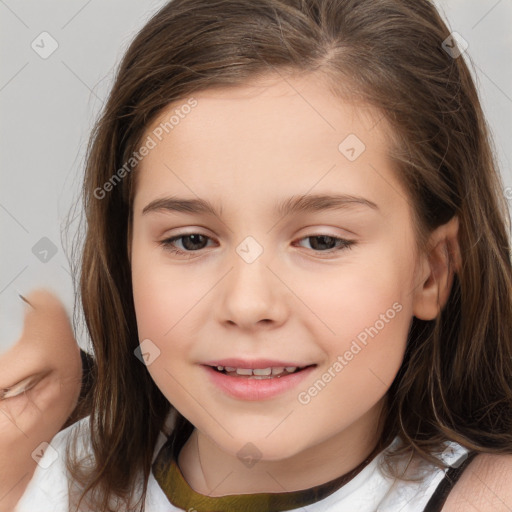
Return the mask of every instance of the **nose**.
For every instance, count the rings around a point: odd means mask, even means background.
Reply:
[[[270,267],[268,259],[264,252],[253,261],[244,258],[243,254],[235,253],[232,259],[232,266],[219,290],[218,303],[218,314],[221,322],[229,326],[237,326],[242,329],[249,330],[278,327],[284,322],[288,314],[288,306],[287,301],[290,295],[275,269]]]

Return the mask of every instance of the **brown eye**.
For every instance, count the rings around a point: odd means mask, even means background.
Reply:
[[[183,254],[200,251],[206,247],[205,242],[206,244],[210,237],[197,233],[192,233],[190,234],[180,235],[169,238],[162,241],[160,243],[164,248],[172,253]],[[181,242],[183,249],[176,247],[175,242],[181,239]]]
[[[312,250],[319,252],[333,252],[341,250],[348,248],[355,244],[355,241],[342,239],[338,237],[334,237],[329,235],[311,235],[300,239],[310,241],[310,245]]]

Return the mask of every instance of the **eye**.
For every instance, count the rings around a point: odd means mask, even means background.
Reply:
[[[317,235],[310,235],[299,240],[301,241],[306,240],[310,241],[311,248],[316,252],[330,253],[340,251],[346,249],[352,248],[356,241],[343,239],[341,238],[323,234],[319,234]]]
[[[197,233],[192,233],[173,236],[158,243],[163,246],[165,250],[178,255],[191,255],[191,253],[198,252],[206,247],[208,240],[212,240],[208,236]],[[299,240],[299,242],[306,240],[310,241],[311,249],[316,252],[331,253],[351,248],[355,243],[355,241],[323,234],[310,235]],[[175,243],[180,241],[183,248],[176,247]]]
[[[196,252],[204,248],[204,242],[210,239],[210,238],[204,235],[197,233],[191,233],[189,234],[184,234],[175,236],[164,240],[159,243],[168,251],[174,254],[183,255],[188,254],[192,252]],[[180,239],[184,249],[176,248],[174,244]]]

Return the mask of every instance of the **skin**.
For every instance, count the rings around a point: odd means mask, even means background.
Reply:
[[[446,301],[453,277],[448,270],[449,254],[457,258],[457,219],[431,233],[432,250],[427,254],[417,253],[410,205],[387,156],[389,145],[386,123],[367,107],[353,105],[333,96],[317,76],[284,79],[269,75],[268,80],[235,89],[213,89],[194,95],[199,104],[142,160],[138,171],[130,245],[134,300],[140,340],[149,338],[161,352],[147,369],[168,400],[197,427],[179,455],[179,465],[187,481],[198,492],[213,496],[259,492],[296,491],[329,481],[357,466],[372,451],[378,440],[377,418],[385,403],[385,394],[401,364],[411,318],[433,319]],[[296,388],[260,402],[234,399],[215,388],[200,363],[228,357],[269,358],[317,365],[312,375]],[[379,210],[355,204],[342,210],[308,212],[285,217],[272,213],[276,203],[291,196],[310,192],[350,194],[375,202]],[[396,302],[402,310],[305,406],[296,398],[332,367],[338,356],[346,352],[357,335],[376,322]],[[144,207],[153,200],[172,195],[206,199],[222,206],[222,216],[164,211],[141,214]],[[199,250],[183,256],[173,254],[159,243],[173,236],[198,233],[208,237]],[[353,247],[327,253],[314,247],[314,236],[325,235],[356,241]],[[356,134],[367,149],[352,163],[337,148],[348,134]],[[264,250],[251,265],[239,256],[235,248],[250,234]],[[250,441],[261,452],[261,459],[249,469],[236,455]],[[179,104],[171,104],[147,130],[145,137],[172,113]],[[188,246],[179,238],[173,246],[186,251]]]
[[[44,289],[36,289],[25,296],[32,306],[27,305],[23,332],[19,340],[5,353],[0,358],[0,390],[17,388],[19,392],[0,401],[0,512],[11,512],[23,493],[36,468],[36,462],[30,454],[43,442],[49,442],[61,428],[75,407],[79,396],[82,371],[80,353],[65,308],[56,296]],[[15,386],[25,380],[25,385]]]
[[[265,86],[199,94],[200,107],[144,160],[135,205],[134,233],[130,242],[136,307],[141,340],[150,337],[162,354],[147,368],[168,399],[197,427],[179,456],[180,467],[190,485],[199,492],[213,496],[237,493],[290,491],[323,483],[355,467],[366,457],[378,438],[376,420],[385,392],[401,362],[408,325],[413,315],[426,320],[434,318],[447,300],[452,278],[447,266],[449,253],[459,265],[456,219],[432,233],[430,253],[416,255],[406,194],[396,180],[387,158],[384,123],[375,128],[372,113],[338,101],[309,79],[281,81]],[[37,467],[30,453],[58,432],[77,404],[81,380],[81,357],[65,310],[58,298],[45,290],[36,290],[26,296],[32,306],[27,306],[23,334],[11,349],[0,357],[0,389],[18,388],[21,392],[0,402],[0,512],[12,510]],[[298,405],[295,390],[262,403],[233,400],[212,387],[198,363],[207,359],[231,356],[264,356],[317,363],[311,382],[328,369],[357,333],[372,324],[396,300],[404,308],[310,404]],[[512,510],[512,456],[483,454],[475,458],[449,496],[443,512]],[[313,189],[363,195],[379,204],[380,214],[362,208],[283,219],[271,216],[270,209],[278,199]],[[221,218],[164,213],[140,215],[148,201],[168,194],[189,195],[191,190],[201,197],[222,202],[225,214]],[[165,252],[156,242],[187,226],[215,239],[210,255],[188,260]],[[307,247],[307,237],[320,233],[357,240],[357,246],[326,260]],[[348,163],[335,149],[347,133],[356,133],[368,147],[356,162]],[[235,253],[235,247],[249,233],[265,248],[257,264],[248,265]],[[235,453],[250,440],[261,451],[261,459],[251,468],[244,467]],[[336,173],[324,175],[330,164],[335,164]],[[218,284],[217,277],[232,269]]]
[[[442,512],[509,512],[512,508],[512,455],[481,454],[475,457],[462,475],[459,481],[448,496]]]

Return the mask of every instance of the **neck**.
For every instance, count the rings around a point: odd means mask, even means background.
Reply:
[[[280,493],[307,489],[333,480],[355,468],[365,460],[378,444],[381,433],[378,424],[384,401],[380,401],[362,417],[342,431],[336,433],[320,443],[311,446],[282,460],[259,460],[255,465],[248,467],[241,464],[237,456],[226,452],[209,437],[195,429],[179,453],[178,464],[185,479],[196,492],[213,497],[234,494],[267,493]]]

